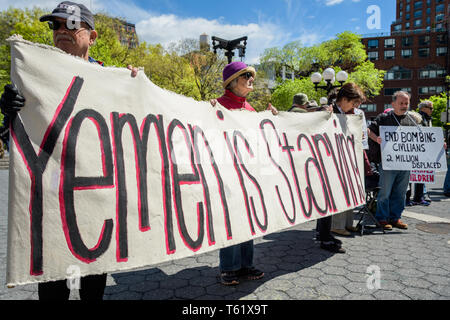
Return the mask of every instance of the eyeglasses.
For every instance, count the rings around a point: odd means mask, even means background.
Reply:
[[[68,21],[63,22],[56,20],[50,20],[52,21],[48,21],[49,28],[54,31],[58,30],[63,26],[68,30],[77,30],[85,27],[80,24],[72,24],[68,25]],[[79,26],[78,28],[76,27]]]
[[[252,76],[253,78],[253,73],[249,72],[247,72],[243,74],[242,73],[241,77],[245,77],[247,80],[251,78]]]

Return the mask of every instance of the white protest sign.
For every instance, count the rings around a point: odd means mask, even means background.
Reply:
[[[230,111],[220,106],[213,108],[209,102],[199,102],[155,86],[141,71],[136,78],[130,78],[130,70],[102,67],[73,57],[51,47],[38,45],[15,38],[11,41],[12,63],[11,78],[26,99],[25,107],[12,122],[9,191],[7,283],[11,285],[66,279],[69,266],[74,266],[80,276],[132,269],[199,254],[246,241],[359,206],[365,202],[363,157],[361,138],[362,117],[340,115],[324,112],[302,114],[281,112],[277,117],[268,112]]]
[[[447,170],[442,129],[433,127],[399,126],[380,126],[380,136],[382,140],[381,148],[382,164],[383,170],[432,170],[438,172]]]
[[[418,183],[419,184],[435,184],[435,173],[434,171],[420,170],[414,170],[410,172],[410,178],[409,182],[414,184]]]

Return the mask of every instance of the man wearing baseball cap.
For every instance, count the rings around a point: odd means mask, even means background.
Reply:
[[[53,31],[53,40],[56,47],[67,53],[81,58],[92,63],[103,64],[89,56],[89,49],[94,43],[97,37],[97,33],[95,27],[93,14],[82,4],[78,4],[70,1],[63,1],[49,14],[45,15],[40,18],[40,22],[48,22],[49,26]],[[14,84],[7,84],[0,100],[0,109],[5,116],[4,123],[4,128],[9,128],[9,119],[13,119],[20,110],[25,104],[25,99],[20,94],[17,88]],[[81,300],[101,300],[103,297],[107,277],[106,273],[101,275],[92,275],[83,277],[79,280],[81,285],[80,296]],[[70,293],[65,280],[51,282],[39,283],[38,290],[40,300],[68,300]],[[137,69],[130,66],[127,68],[131,70],[131,77],[137,76]],[[0,136],[10,136],[1,134]]]

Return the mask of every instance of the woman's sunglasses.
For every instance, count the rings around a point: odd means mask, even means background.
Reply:
[[[253,78],[253,74],[251,72],[247,72],[243,74],[242,73],[241,77],[245,77],[247,80],[251,78],[252,76]]]

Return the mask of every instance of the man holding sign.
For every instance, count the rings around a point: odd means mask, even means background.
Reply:
[[[408,229],[407,224],[403,223],[400,219],[405,206],[405,198],[409,180],[410,170],[387,170],[384,166],[379,168],[380,176],[379,184],[380,188],[377,199],[377,209],[375,217],[384,228],[386,230],[392,230],[392,227],[403,229]],[[380,134],[380,126],[409,126],[416,125],[415,121],[408,113],[410,102],[410,97],[409,93],[402,91],[394,93],[392,105],[393,110],[387,113],[382,113],[373,121],[369,127],[369,141],[371,160],[377,164],[381,164],[381,150],[380,146],[383,139]]]

